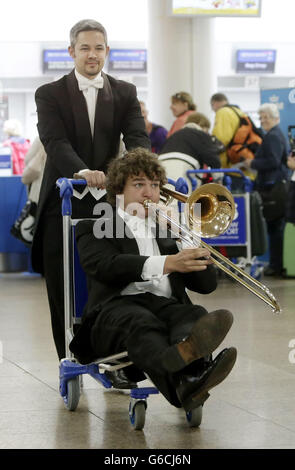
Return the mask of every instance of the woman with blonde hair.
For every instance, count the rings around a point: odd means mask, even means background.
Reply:
[[[175,132],[181,129],[184,125],[188,116],[196,111],[197,107],[193,101],[192,97],[189,93],[185,92],[180,92],[175,94],[171,98],[171,104],[170,108],[173,114],[176,118],[171,127],[167,135],[168,138]]]

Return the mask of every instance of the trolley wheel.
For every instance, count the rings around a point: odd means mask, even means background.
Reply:
[[[199,427],[202,421],[202,415],[203,405],[200,406],[186,413],[187,422],[188,422],[190,427]]]
[[[142,430],[144,427],[145,423],[146,409],[146,405],[144,401],[139,401],[134,405],[132,413],[129,412],[130,421],[132,425],[135,430]],[[131,405],[130,403],[130,407],[131,409]]]
[[[64,400],[67,408],[70,411],[74,411],[77,407],[79,402],[80,396],[80,381],[79,376],[75,377],[75,378],[68,380],[67,385],[67,394]]]

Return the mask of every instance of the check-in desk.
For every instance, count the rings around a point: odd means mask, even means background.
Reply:
[[[20,213],[27,200],[27,191],[26,187],[21,181],[21,176],[16,176],[0,176],[0,272],[17,272],[30,271],[30,249],[10,234],[10,229]]]

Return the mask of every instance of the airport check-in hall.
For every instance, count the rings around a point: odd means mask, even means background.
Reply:
[[[99,463],[115,465],[184,465],[197,463],[197,450],[247,450],[294,449],[295,327],[294,297],[295,275],[295,49],[292,31],[295,6],[291,0],[223,0],[147,0],[71,1],[71,6],[53,0],[42,9],[36,0],[3,5],[3,13],[15,21],[3,22],[0,33],[0,201],[0,429],[0,450],[98,450]]]

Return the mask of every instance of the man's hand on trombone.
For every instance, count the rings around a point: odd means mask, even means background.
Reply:
[[[173,272],[177,272],[186,273],[196,271],[203,271],[207,269],[207,266],[212,264],[213,262],[210,257],[210,251],[204,248],[189,248],[181,250],[178,254],[172,255],[168,255],[165,262],[164,267],[164,274],[168,274]]]

